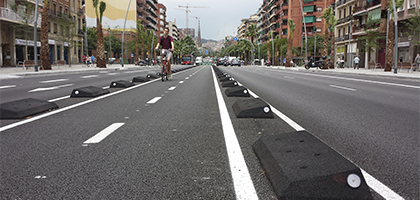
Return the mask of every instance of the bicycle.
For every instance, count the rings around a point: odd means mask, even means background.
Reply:
[[[166,55],[167,55],[169,50],[161,49],[163,50],[160,50],[162,58],[161,57],[162,69],[160,74],[162,81],[163,82],[166,78],[166,80],[170,80],[168,78],[169,75],[168,68]]]

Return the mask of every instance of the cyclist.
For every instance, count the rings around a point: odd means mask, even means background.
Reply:
[[[174,47],[173,38],[167,34],[169,34],[169,28],[166,27],[164,30],[164,35],[160,37],[156,47],[155,49],[158,50],[159,46],[160,45],[161,45],[163,50],[171,50],[169,51],[168,51],[166,56],[167,60],[168,72],[170,78],[171,76],[171,67],[170,60],[172,56],[172,52],[174,51]]]

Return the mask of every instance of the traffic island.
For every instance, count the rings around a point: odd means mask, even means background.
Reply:
[[[0,119],[22,119],[26,117],[32,116],[37,114],[59,108],[57,104],[43,100],[40,100],[32,98],[26,98],[28,99],[24,99],[5,103],[0,104]]]

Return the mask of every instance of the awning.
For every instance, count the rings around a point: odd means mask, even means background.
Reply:
[[[303,2],[313,2],[315,0],[303,0]]]
[[[301,21],[307,23],[312,23],[316,21],[316,17],[314,16],[308,16],[306,17],[305,15],[304,21]]]
[[[303,12],[314,12],[314,7],[316,7],[312,5],[310,6],[304,6],[303,8]]]
[[[371,18],[372,20],[376,20],[381,18],[381,8],[379,8],[369,11],[368,16],[368,18]]]

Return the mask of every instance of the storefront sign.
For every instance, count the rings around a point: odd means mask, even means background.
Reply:
[[[20,39],[15,39],[15,45],[19,45],[26,46],[24,45],[30,46],[34,46],[34,41],[26,40],[28,41]],[[37,41],[37,47],[41,47],[41,42]]]
[[[398,42],[398,47],[409,47],[410,46],[410,42],[400,42],[399,44]]]
[[[18,45],[26,45],[26,40],[19,39],[15,39],[15,44]]]

